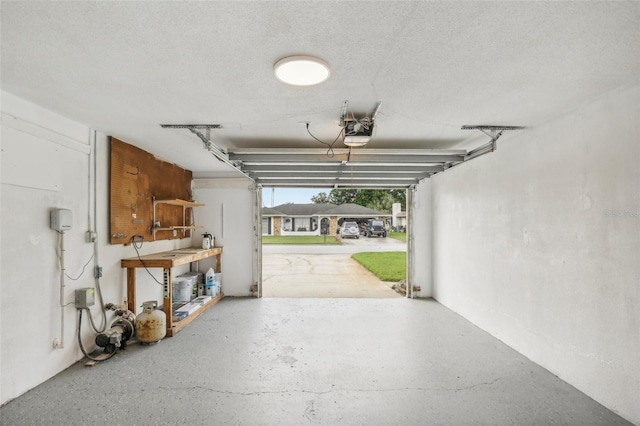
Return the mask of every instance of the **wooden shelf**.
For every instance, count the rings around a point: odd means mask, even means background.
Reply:
[[[205,204],[192,201],[188,201],[180,199],[166,199],[162,200],[153,200],[153,222],[152,233],[154,241],[155,239],[157,231],[181,231],[184,238],[187,231],[202,228],[202,226],[190,225],[186,225],[186,209],[201,206],[205,206]],[[182,206],[182,225],[173,225],[162,227],[156,227],[156,208],[158,204],[163,204],[177,206]]]
[[[192,207],[205,206],[205,204],[200,203],[192,201],[188,201],[179,199],[169,199],[165,200],[156,200],[155,203],[174,205],[188,207]]]
[[[215,272],[221,273],[221,255],[223,250],[220,246],[209,249],[204,249],[196,247],[190,247],[125,259],[121,259],[121,268],[127,268],[127,295],[128,309],[137,314],[136,289],[136,268],[163,268],[164,291],[163,298],[163,307],[166,317],[167,336],[171,337],[224,297],[222,293],[215,297],[202,307],[192,314],[177,322],[173,322],[172,277],[172,268],[178,266],[187,264],[211,257],[216,257]]]
[[[199,309],[190,315],[186,317],[179,321],[172,321],[172,325],[171,328],[167,327],[167,336],[171,337],[181,330],[203,313],[210,308],[224,297],[223,293],[219,294],[210,300]]]
[[[202,226],[193,225],[191,226],[175,226],[154,228],[155,231],[174,230],[189,230],[200,229],[204,227]]]

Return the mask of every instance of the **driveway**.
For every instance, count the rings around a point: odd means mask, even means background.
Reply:
[[[377,238],[375,237],[369,238],[361,236],[359,239],[342,239],[342,245],[321,244],[297,245],[288,244],[282,245],[267,244],[262,246],[263,256],[267,254],[297,254],[301,253],[312,254],[351,254],[361,252],[401,251],[406,251],[406,243],[392,238]]]
[[[263,245],[262,273],[263,277],[263,297],[330,298],[392,298],[403,297],[390,288],[394,283],[383,282],[353,259],[351,255],[359,252],[406,251],[406,243],[389,238],[364,238],[356,239],[343,240],[343,245]]]

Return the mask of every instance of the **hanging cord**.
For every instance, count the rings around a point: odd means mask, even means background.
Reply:
[[[344,127],[341,127],[339,134],[336,137],[331,143],[327,143],[319,139],[310,132],[309,127],[309,123],[306,123],[306,129],[309,135],[314,139],[324,145],[328,147],[327,154],[326,152],[327,157],[332,158],[333,158],[335,154],[333,149],[333,145],[339,140],[344,131]]]
[[[351,187],[353,191],[353,162],[349,161],[350,163],[350,169]],[[349,158],[350,160],[351,152],[351,147],[349,147]],[[355,198],[354,199],[355,201]]]
[[[155,277],[149,270],[142,259],[139,252],[139,248],[143,246],[144,238],[142,235],[134,235],[131,239],[132,246],[133,246],[136,252],[138,258],[140,262],[143,266],[149,275],[153,278],[156,283],[164,287],[164,284],[157,280]],[[139,247],[138,246],[136,241],[137,237],[139,240]]]
[[[81,337],[81,333],[82,311],[86,308],[81,308],[83,309],[78,309],[78,314],[79,312],[78,318],[77,337],[79,346],[81,350],[85,357],[93,361],[103,361],[109,359],[114,356],[117,351],[117,349],[110,353],[105,357],[95,358],[88,354],[83,345]]]
[[[82,270],[78,276],[74,278],[69,275],[65,273],[65,276],[69,279],[73,281],[76,281],[81,278],[85,271],[86,266],[91,262],[94,257],[94,254],[92,254],[92,255],[82,268]]]

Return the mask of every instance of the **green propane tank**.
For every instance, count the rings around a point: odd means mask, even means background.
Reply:
[[[157,309],[157,301],[147,301],[142,303],[143,312],[136,317],[136,334],[138,342],[145,344],[151,344],[159,341],[166,336],[166,316],[164,312]]]

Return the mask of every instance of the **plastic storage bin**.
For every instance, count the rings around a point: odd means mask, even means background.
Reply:
[[[178,302],[188,302],[191,300],[192,290],[192,279],[185,277],[177,277],[173,279],[173,301]]]

